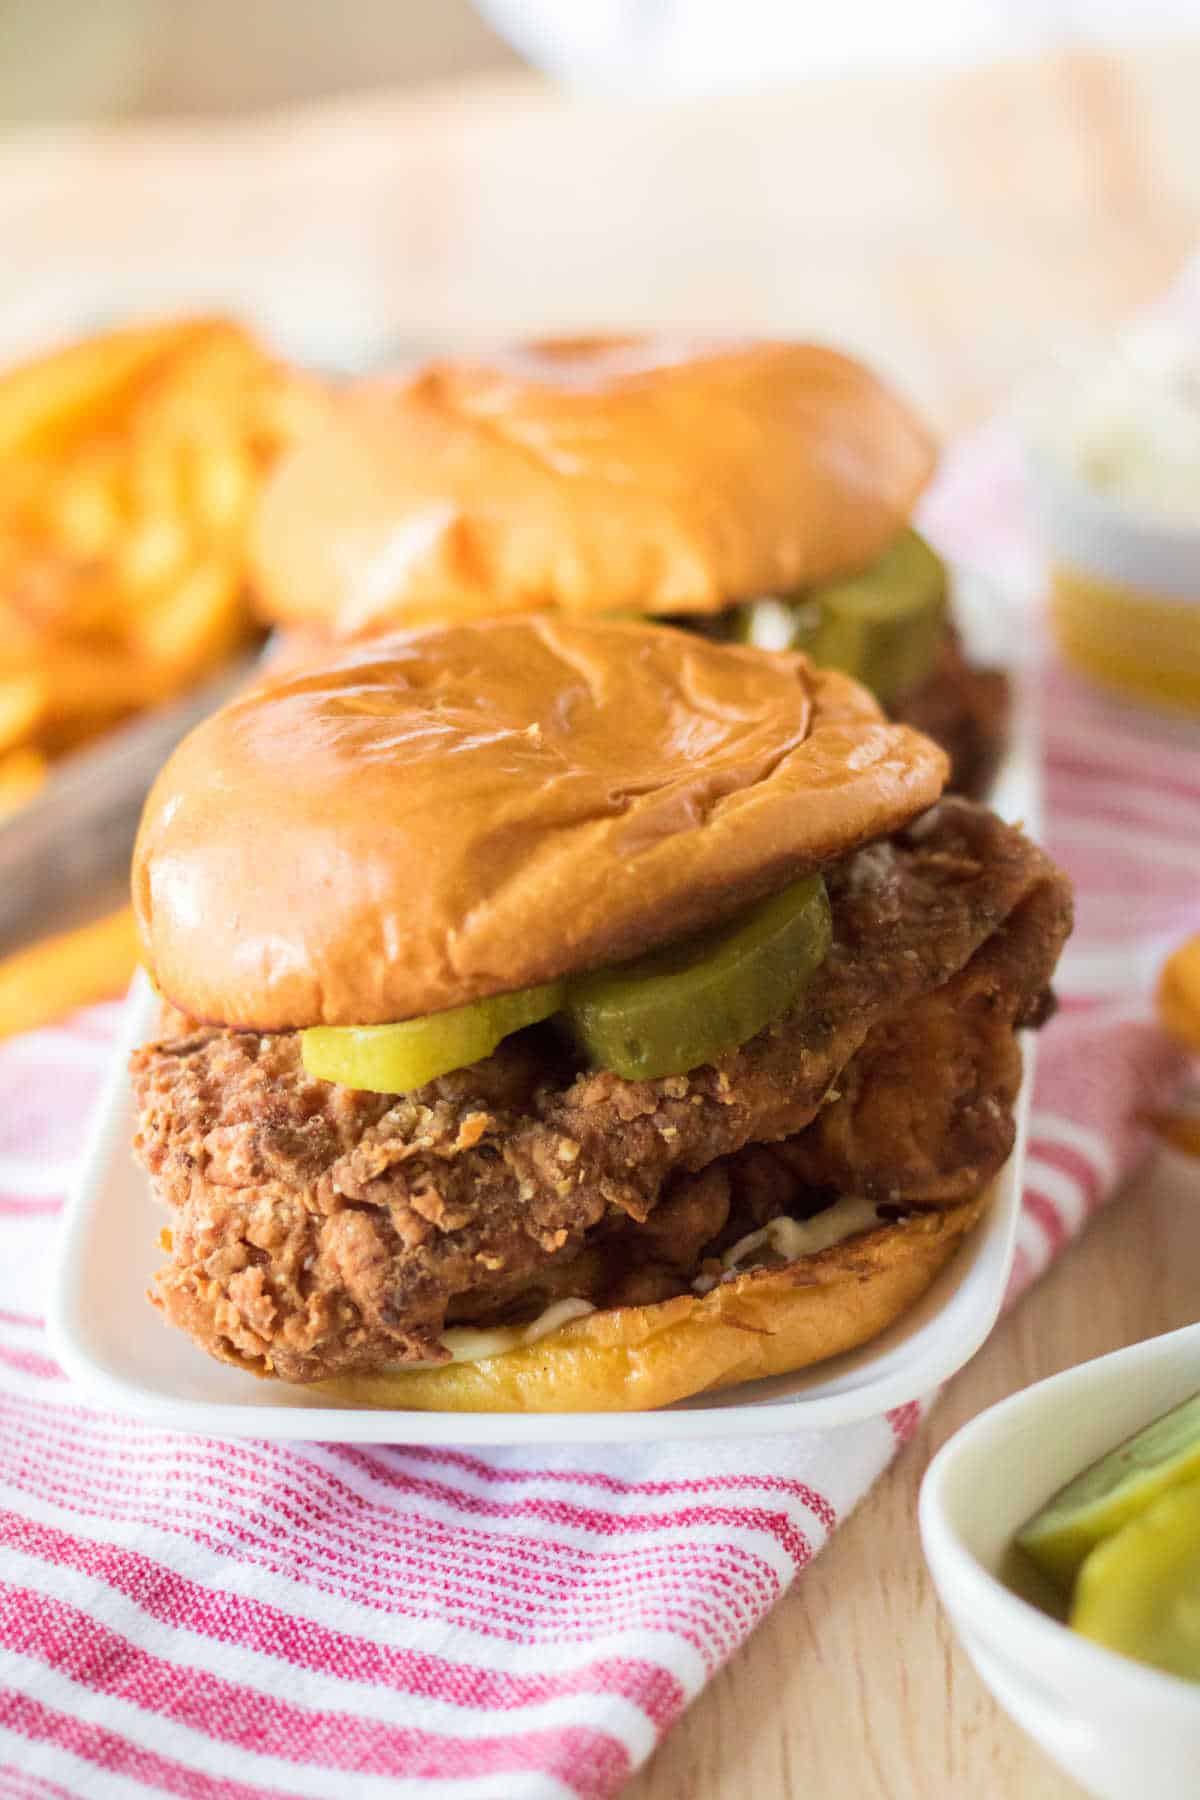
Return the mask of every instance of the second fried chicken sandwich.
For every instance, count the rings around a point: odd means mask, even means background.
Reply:
[[[1021,1027],[1040,1023],[1071,908],[1064,879],[1019,830],[967,801],[939,801],[947,759],[928,738],[885,719],[866,690],[794,653],[774,654],[638,622],[535,615],[379,637],[261,686],[199,727],[173,755],[148,801],[135,857],[134,894],[148,964],[165,1001],[161,1033],[132,1059],[139,1118],[136,1149],[171,1217],[155,1298],[167,1317],[219,1358],[369,1404],[558,1410],[646,1407],[817,1361],[871,1338],[917,1300],[979,1217],[1013,1140]]]
[[[326,418],[284,460],[264,494],[252,533],[252,585],[263,616],[288,630],[290,654],[304,654],[309,638],[553,609],[579,616],[631,611],[712,635],[776,650],[795,649],[868,685],[888,715],[932,735],[951,755],[951,788],[978,798],[986,792],[1007,738],[1007,687],[1002,671],[976,666],[960,640],[948,570],[910,521],[935,464],[933,441],[905,400],[858,360],[821,345],[783,340],[579,337],[542,340],[368,377],[341,392]]]

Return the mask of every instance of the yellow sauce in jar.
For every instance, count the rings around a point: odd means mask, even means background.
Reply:
[[[1062,655],[1075,669],[1129,699],[1194,715],[1200,712],[1200,340],[1193,331],[1163,316],[1143,320],[1105,347],[1082,348],[1061,357],[1039,392],[1030,391],[1024,413],[1030,496],[1051,573],[1050,618]]]
[[[1076,669],[1127,697],[1200,715],[1200,564],[1196,572],[1196,602],[1166,597],[1059,564],[1051,570],[1051,621],[1062,656]]]

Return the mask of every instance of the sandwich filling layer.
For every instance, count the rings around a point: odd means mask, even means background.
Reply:
[[[795,1008],[748,1042],[690,1073],[641,1082],[586,1068],[551,1025],[536,1025],[505,1040],[493,1056],[401,1097],[347,1089],[305,1073],[297,1032],[229,1031],[167,1012],[163,1035],[132,1058],[139,1113],[136,1148],[170,1214],[170,1258],[155,1287],[162,1310],[216,1356],[295,1381],[450,1359],[443,1332],[524,1324],[566,1298],[602,1308],[645,1304],[738,1278],[748,1238],[783,1218],[805,1221],[851,1199],[881,1222],[956,1204],[981,1193],[1010,1152],[1021,1063],[1015,1032],[1045,1017],[1049,979],[1071,919],[1065,880],[1019,830],[964,802],[948,801],[900,834],[868,845],[826,870],[834,943]],[[783,1257],[798,1238],[778,1226],[758,1243],[763,1258]]]

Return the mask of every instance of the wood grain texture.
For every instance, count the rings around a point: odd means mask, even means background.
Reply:
[[[915,1510],[920,1479],[933,1453],[959,1426],[1001,1397],[1063,1368],[1196,1319],[1200,1254],[1200,1174],[1198,1166],[1166,1154],[1115,1201],[1001,1324],[975,1360],[950,1383],[933,1413],[859,1509],[727,1668],[707,1689],[645,1770],[626,1790],[627,1800],[721,1800],[748,1793],[760,1800],[811,1800],[811,1796],[843,1794],[862,1800],[942,1800],[973,1793],[991,1800],[1073,1800],[1081,1794],[1001,1712],[960,1651],[934,1594],[919,1548]]]

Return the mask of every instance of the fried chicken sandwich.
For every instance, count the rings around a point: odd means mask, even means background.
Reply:
[[[984,791],[1004,743],[1006,715],[1005,677],[969,663],[956,630],[942,561],[910,527],[911,512],[934,467],[933,443],[911,410],[858,361],[813,344],[772,341],[685,342],[595,338],[545,341],[482,357],[445,359],[392,378],[373,377],[349,389],[326,421],[285,459],[263,497],[252,550],[257,598],[268,619],[294,628],[354,634],[388,625],[452,621],[554,608],[576,615],[629,611],[772,649],[798,649],[865,682],[891,716],[932,734],[952,755],[952,788],[977,796]]]
[[[146,961],[164,1001],[160,1034],[133,1054],[138,1154],[171,1218],[153,1297],[167,1318],[219,1359],[359,1402],[426,1408],[565,1410],[649,1408],[750,1378],[789,1372],[865,1342],[914,1304],[980,1217],[1013,1142],[1022,1028],[1040,1024],[1071,911],[1065,879],[1020,830],[964,799],[940,800],[947,758],[926,736],[885,719],[866,689],[796,653],[772,653],[645,623],[559,614],[464,622],[374,638],[264,683],[201,725],[176,749],[146,803],[132,879]]]

